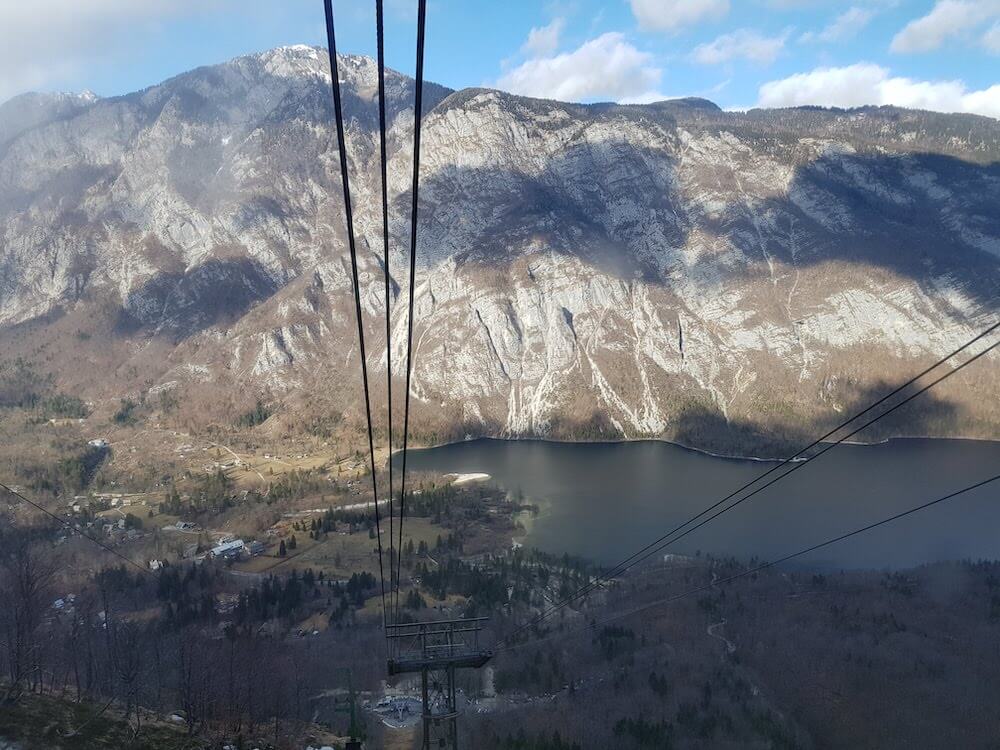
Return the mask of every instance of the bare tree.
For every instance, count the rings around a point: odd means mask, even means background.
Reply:
[[[177,651],[178,659],[178,673],[177,694],[180,701],[189,734],[194,735],[203,722],[210,718],[211,698],[211,678],[209,656],[206,648],[193,628],[188,628],[180,634]]]
[[[130,720],[134,713],[135,721],[135,730],[137,734],[141,726],[141,716],[139,696],[143,671],[143,656],[144,646],[140,629],[132,623],[118,622],[108,626],[114,631],[112,639],[113,647],[112,658],[116,676],[121,687],[121,699],[125,709],[125,719]]]
[[[0,703],[15,703],[26,688],[27,683],[41,668],[41,648],[39,633],[49,596],[49,587],[56,567],[34,547],[30,533],[8,539],[9,548],[0,558],[0,590],[7,601],[6,606],[0,608],[0,628],[3,638],[8,686]]]

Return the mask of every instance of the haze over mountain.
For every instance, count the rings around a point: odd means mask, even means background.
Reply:
[[[789,437],[815,433],[814,418],[833,419],[885,386],[948,352],[994,321],[1000,302],[1000,120],[886,108],[723,111],[703,99],[630,106],[565,104],[476,89],[455,92],[428,83],[422,153],[413,389],[416,433],[429,440],[478,434],[572,437],[664,437],[700,445],[750,451],[764,428]],[[7,356],[28,358],[66,390],[96,400],[171,391],[199,402],[199,419],[226,423],[237,404],[273,400],[286,420],[345,407],[357,415],[357,345],[326,55],[322,49],[296,45],[201,68],[125,97],[25,95],[0,106],[0,339]],[[342,71],[371,368],[376,376],[385,366],[376,68],[369,58],[344,56]],[[394,373],[404,374],[413,81],[388,72]],[[899,427],[906,432],[1000,436],[996,353],[941,391],[931,406]]]

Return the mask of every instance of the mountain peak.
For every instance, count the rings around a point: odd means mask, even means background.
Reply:
[[[702,99],[675,100],[639,105],[557,103],[478,88],[457,93],[425,81],[422,153],[415,385],[421,426],[440,435],[660,436],[705,446],[706,435],[790,435],[834,407],[847,409],[924,357],[950,352],[1000,306],[1000,192],[994,164],[1000,159],[1000,124],[945,115],[792,111],[723,112]],[[93,400],[174,382],[222,416],[231,393],[266,392],[293,408],[357,365],[351,278],[342,259],[348,249],[325,49],[296,44],[185,73],[142,92],[74,108],[26,101],[0,112],[0,342],[10,359],[58,350],[58,359],[39,362],[68,391]],[[414,81],[394,71],[386,80],[390,263],[383,263],[377,67],[370,57],[342,56],[339,64],[349,153],[365,315],[382,314],[382,268],[388,265],[395,289],[407,287]],[[946,416],[990,402],[1000,376],[995,365],[978,387],[910,432],[938,431]],[[64,343],[78,329],[102,365],[80,368],[78,350]],[[371,362],[405,344],[398,325],[389,342],[373,340]],[[976,434],[998,434],[1000,415],[986,409]],[[329,403],[348,408],[356,390],[342,389]]]
[[[294,44],[290,45],[281,45],[261,54],[279,54],[289,56],[303,56],[314,57],[320,52],[325,52],[325,48],[312,45],[302,44]]]
[[[302,44],[296,44],[274,48],[249,56],[260,61],[269,73],[282,77],[311,76],[326,76],[328,68],[326,61],[326,49]]]
[[[320,77],[328,79],[329,74],[328,53],[326,47],[299,44],[276,47],[248,57],[259,61],[269,73],[282,77]],[[338,65],[342,83],[349,83],[360,88],[369,88],[377,85],[377,62],[369,56],[352,54],[338,54]],[[387,71],[387,75],[392,75],[395,71]]]
[[[99,101],[100,97],[90,90],[79,92],[63,92],[49,93],[29,92],[14,97],[0,104],[0,145],[29,130],[59,119],[69,117]]]

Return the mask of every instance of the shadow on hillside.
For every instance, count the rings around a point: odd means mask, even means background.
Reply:
[[[797,452],[854,415],[859,413],[899,387],[904,381],[891,382],[879,380],[858,392],[840,412],[824,406],[825,415],[805,424],[776,421],[763,422],[744,418],[726,419],[719,410],[703,406],[690,407],[682,412],[675,423],[676,432],[671,438],[681,444],[725,455],[757,456],[772,458],[785,458]],[[846,440],[850,442],[877,442],[894,436],[947,435],[961,426],[962,406],[936,395],[933,388],[889,413],[891,409],[931,381],[925,379],[919,384],[910,386],[831,436],[828,442],[843,438],[872,419],[887,415]]]
[[[187,272],[165,273],[156,276],[128,295],[117,316],[115,331],[118,335],[129,336],[141,333],[164,336],[178,342],[210,327],[231,324],[257,304],[275,293],[279,286],[258,261],[247,258],[221,260],[213,259]]]
[[[842,263],[856,266],[862,279],[871,267],[913,280],[933,298],[943,296],[936,284],[951,286],[991,310],[1000,307],[1000,163],[984,166],[937,154],[882,155],[864,154],[822,156],[797,168],[786,194],[761,201],[752,212],[745,204],[732,205],[735,215],[705,225],[710,234],[724,235],[749,259],[736,276],[766,278],[772,262],[789,271],[822,263]],[[710,270],[696,266],[694,273]]]
[[[446,165],[421,181],[419,261],[426,266],[454,254],[461,263],[489,265],[509,260],[530,245],[580,259],[603,272],[624,280],[658,277],[657,268],[647,260],[656,249],[647,246],[647,222],[654,212],[663,223],[661,242],[668,246],[683,246],[687,234],[669,187],[675,176],[674,160],[663,152],[647,149],[635,149],[625,143],[608,141],[593,143],[580,140],[569,144],[538,174]],[[410,190],[395,197],[393,211],[397,217],[409,217]],[[398,222],[393,227],[404,250],[409,246],[408,234]],[[641,206],[636,211],[623,211],[616,203],[635,198]],[[463,245],[459,232],[469,233],[475,246]]]
[[[716,236],[726,253],[703,252],[682,274],[702,284],[709,295],[740,279],[769,280],[772,267],[791,276],[795,269],[830,262],[854,265],[864,275],[873,267],[912,279],[937,298],[942,293],[932,285],[942,282],[990,309],[1000,308],[1000,164],[976,165],[957,158],[933,154],[829,154],[797,167],[788,191],[778,196],[744,197],[748,192],[744,174],[723,165],[699,179],[703,187],[734,198],[724,206],[711,206],[711,196],[693,195],[699,186],[688,186],[686,195],[678,188],[675,160],[666,152],[615,141],[592,143],[580,140],[567,144],[539,173],[446,165],[422,180],[419,260],[425,269],[453,253],[461,263],[495,265],[533,248],[575,257],[626,282],[638,278],[670,285],[663,272],[689,262],[679,254],[694,226],[708,243]],[[403,249],[409,245],[399,217],[409,216],[409,190],[394,198],[394,233]]]

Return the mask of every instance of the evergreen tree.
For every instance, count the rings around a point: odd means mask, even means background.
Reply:
[[[405,606],[410,609],[419,610],[425,606],[424,601],[416,589],[411,589],[409,592],[405,601]]]

